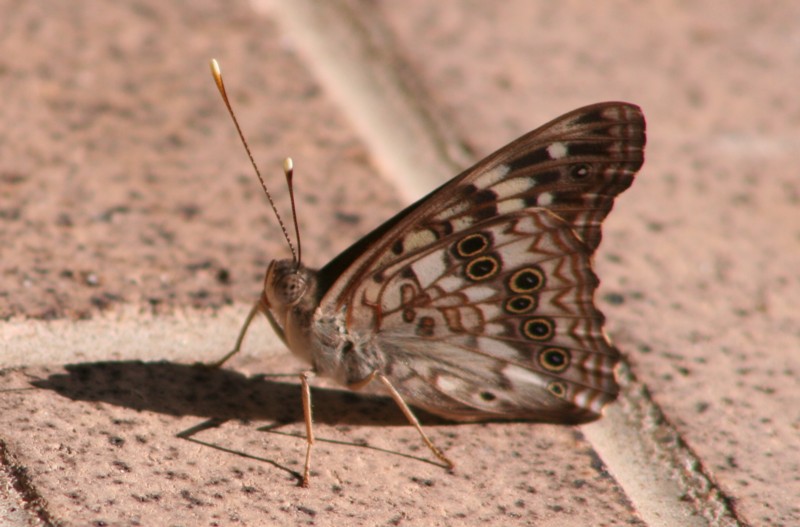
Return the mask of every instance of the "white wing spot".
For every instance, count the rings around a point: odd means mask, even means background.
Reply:
[[[437,285],[439,287],[445,292],[450,293],[457,291],[463,288],[465,282],[463,278],[459,276],[453,275],[444,275],[438,280]]]
[[[550,144],[547,148],[547,152],[551,159],[557,160],[562,158],[566,156],[568,152],[567,146],[561,142],[557,142]]]
[[[456,378],[452,376],[438,375],[435,380],[435,385],[444,393],[449,394],[458,393],[464,390],[463,382]]]
[[[405,237],[403,241],[403,252],[408,253],[419,248],[427,246],[436,241],[436,236],[429,230],[422,230],[413,233]]]
[[[536,386],[544,388],[547,385],[545,379],[541,376],[527,369],[509,363],[501,372],[511,383],[513,387],[524,393],[529,386]]]
[[[526,207],[524,200],[520,199],[507,199],[497,203],[497,208],[498,214],[504,214],[514,212],[525,209]]]
[[[438,251],[429,254],[411,264],[411,267],[423,289],[427,287],[442,277],[445,271],[445,264],[441,255]]]
[[[522,194],[531,188],[534,182],[531,178],[514,177],[497,183],[492,186],[492,190],[496,193],[498,201],[517,195]]]
[[[506,361],[518,361],[522,358],[520,352],[514,347],[503,342],[502,340],[489,337],[479,337],[477,340],[477,349],[481,352],[490,355],[494,358],[499,358]],[[500,333],[505,330],[505,326],[498,324],[488,324],[485,329],[489,333]],[[521,369],[515,366],[507,366],[502,372],[508,375],[507,371],[510,367]],[[511,379],[513,384],[514,379]]]
[[[477,303],[492,297],[496,294],[495,289],[491,287],[481,286],[474,286],[470,287],[466,287],[463,292],[471,303]]]
[[[471,226],[472,226],[475,221],[473,217],[469,215],[465,215],[457,218],[451,221],[451,225],[454,232],[459,232],[465,230]]]
[[[550,205],[553,201],[554,195],[550,192],[544,192],[538,196],[537,201],[537,205],[545,207]]]
[[[504,319],[506,315],[504,311],[502,311],[501,307],[496,304],[490,303],[482,303],[480,306],[481,311],[485,320],[494,320],[502,317]],[[498,331],[502,331],[502,328],[499,328]]]
[[[508,173],[510,169],[507,165],[500,165],[486,172],[474,179],[472,183],[479,189],[490,187],[504,178]]]

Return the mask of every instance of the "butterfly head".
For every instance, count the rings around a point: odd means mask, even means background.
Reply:
[[[265,277],[264,290],[264,300],[267,306],[278,316],[279,320],[285,320],[287,311],[292,308],[302,306],[304,300],[308,301],[312,295],[308,294],[314,283],[314,278],[312,272],[304,266],[292,260],[275,260],[270,263]]]

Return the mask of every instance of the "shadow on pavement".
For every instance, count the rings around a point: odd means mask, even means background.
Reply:
[[[274,381],[263,375],[249,377],[231,370],[206,368],[201,366],[164,362],[119,361],[71,364],[64,366],[65,371],[54,373],[43,379],[32,381],[30,385],[53,391],[71,400],[96,401],[129,408],[178,416],[193,416],[218,419],[268,420],[280,423],[303,421],[300,383]],[[314,421],[319,423],[382,426],[407,426],[408,422],[390,398],[356,393],[345,390],[312,387]],[[423,422],[441,424],[443,420],[419,410],[415,411]]]

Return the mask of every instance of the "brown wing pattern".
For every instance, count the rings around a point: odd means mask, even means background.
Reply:
[[[320,301],[322,309],[345,310],[348,330],[362,335],[374,332],[372,343],[386,358],[386,373],[409,402],[455,419],[524,418],[578,422],[596,417],[603,405],[617,397],[613,371],[619,355],[602,332],[603,317],[592,302],[598,281],[591,269],[591,256],[601,240],[600,224],[611,209],[615,197],[629,186],[643,161],[645,122],[639,107],[624,103],[603,103],[573,111],[507,145],[382,225],[353,255],[337,263],[345,269]]]

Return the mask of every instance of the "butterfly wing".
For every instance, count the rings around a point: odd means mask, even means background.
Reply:
[[[613,372],[619,354],[602,332],[603,316],[592,304],[598,281],[591,269],[591,257],[601,239],[600,226],[618,194],[628,187],[643,161],[645,123],[639,107],[624,103],[603,103],[573,111],[507,145],[391,219],[320,271],[321,283],[329,285],[321,295],[320,308],[327,313],[343,312],[347,332],[369,338],[367,344],[384,357],[384,372],[408,403],[454,419],[521,418],[574,422],[595,419],[603,405],[617,396]]]

